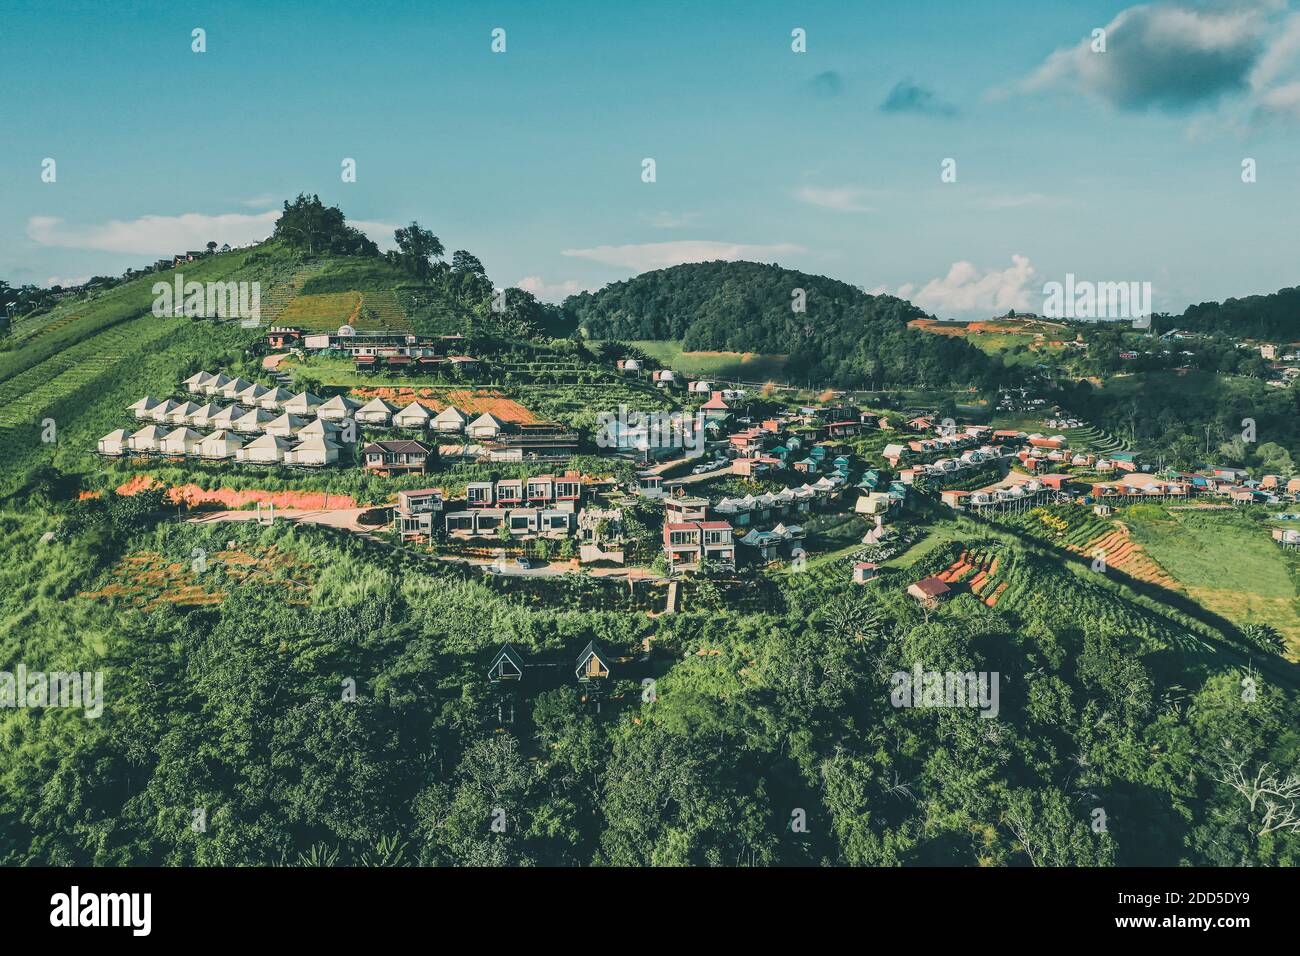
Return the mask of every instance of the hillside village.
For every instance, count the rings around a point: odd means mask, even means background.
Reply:
[[[262,320],[151,312],[149,274],[66,298],[19,321],[0,360],[0,408],[15,453],[5,473],[16,492],[0,530],[20,558],[13,600],[39,604],[57,577],[57,609],[151,636],[140,640],[183,658],[207,695],[208,668],[243,665],[248,641],[266,674],[311,671],[300,705],[314,709],[354,678],[366,707],[409,709],[402,726],[434,726],[459,761],[469,748],[506,747],[543,779],[568,757],[554,729],[580,727],[624,765],[668,727],[712,726],[706,758],[748,748],[735,734],[771,721],[818,730],[761,747],[782,802],[816,805],[837,755],[860,747],[863,727],[903,727],[881,686],[914,653],[1006,675],[1051,703],[1004,702],[1031,742],[1052,740],[1058,711],[1093,727],[1092,698],[1138,727],[1161,725],[1134,697],[1129,667],[1192,687],[1243,671],[1290,689],[1300,648],[1300,483],[1283,429],[1293,391],[1269,386],[1273,358],[1196,334],[1165,345],[1145,333],[993,322],[989,332],[911,325],[904,315],[869,320],[887,328],[872,349],[908,348],[930,364],[924,386],[905,364],[844,381],[783,375],[791,356],[682,348],[681,342],[596,337],[520,293],[513,312],[494,312],[487,278],[472,270],[421,276],[377,256],[303,255],[274,242],[154,264],[205,281],[262,281]],[[1108,412],[1095,393],[1152,387],[1182,399],[1212,381],[1241,395],[1228,424],[1258,414],[1259,442],[1236,441],[1226,427],[1172,438]],[[931,755],[946,745],[926,728],[910,747]],[[984,348],[1004,364],[993,375],[972,349]],[[139,641],[125,668],[153,666]],[[647,757],[656,766],[678,762],[667,750]],[[934,340],[971,340],[953,353]]]
[[[682,404],[683,430],[652,435],[647,424],[616,429],[612,448],[563,422],[539,420],[517,401],[488,400],[494,411],[465,407],[401,385],[411,369],[426,371],[455,364],[458,377],[473,375],[479,361],[463,354],[463,335],[421,335],[411,330],[361,332],[346,324],[333,333],[273,325],[252,348],[268,374],[259,382],[219,370],[193,372],[170,395],[142,396],[122,410],[123,425],[98,439],[99,456],[138,463],[194,461],[284,472],[355,468],[382,478],[437,475],[450,463],[524,466],[527,475],[470,481],[454,494],[436,486],[395,489],[387,507],[389,532],[398,544],[482,562],[497,574],[539,568],[634,568],[662,578],[800,563],[819,554],[804,527],[813,516],[847,515],[862,522],[861,545],[877,549],[899,534],[894,524],[918,526],[923,520],[911,495],[984,520],[1050,506],[1076,506],[1106,518],[1118,507],[1140,502],[1225,502],[1235,505],[1279,505],[1300,500],[1300,478],[1268,473],[1252,478],[1245,469],[1210,465],[1195,471],[1152,469],[1142,455],[1072,419],[1043,408],[1045,432],[1029,432],[920,413],[873,411],[836,392],[813,404],[759,398],[748,388],[707,381],[625,357],[609,370],[624,379],[641,379]],[[279,360],[342,355],[366,383],[323,396],[294,389]],[[623,514],[635,502],[661,516],[655,542],[630,541]],[[841,573],[860,585],[874,579],[878,564],[849,553]],[[908,586],[916,599],[932,604],[950,592],[927,579]],[[608,462],[607,471],[564,468],[578,454]],[[1030,409],[1044,407],[1023,388],[1016,401]],[[1275,527],[1272,537],[1287,547],[1295,531]]]

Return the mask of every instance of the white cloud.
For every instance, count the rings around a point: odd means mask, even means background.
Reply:
[[[514,283],[515,287],[531,293],[540,300],[548,302],[558,302],[569,296],[592,288],[583,285],[577,280],[571,279],[556,283],[547,283],[538,275],[522,277]]]
[[[348,219],[348,224],[364,233],[379,246],[381,250],[398,249],[394,235],[396,229],[403,227],[399,224],[376,221],[367,221]]]
[[[1300,120],[1300,82],[1293,82],[1288,84],[1274,88],[1263,93],[1259,99],[1258,112],[1262,115],[1280,116]]]
[[[1250,76],[1251,86],[1258,90],[1267,88],[1291,70],[1300,51],[1300,13],[1290,15],[1280,30],[1276,32],[1272,41],[1255,66]]]
[[[981,270],[966,260],[953,263],[945,276],[930,280],[924,284],[906,283],[891,293],[941,317],[1003,314],[1009,309],[1020,311],[1040,311],[1041,295],[1035,284],[1036,271],[1027,256],[1012,255],[1012,266],[1003,270]],[[873,290],[873,294],[889,293],[889,289],[882,287]]]
[[[45,288],[56,286],[67,288],[82,285],[92,277],[88,275],[73,277],[65,277],[54,275],[47,278],[45,282]]]
[[[103,224],[67,226],[61,218],[42,216],[29,217],[26,233],[29,239],[44,246],[139,254],[156,255],[202,248],[209,240],[234,246],[259,241],[270,235],[279,212],[269,211],[264,213],[210,215],[187,213],[176,216],[147,215],[131,220],[112,220]]]
[[[868,191],[857,187],[829,187],[805,186],[796,191],[796,197],[803,202],[824,208],[848,212],[872,212],[872,208],[861,201],[869,195]]]
[[[806,251],[803,247],[787,243],[767,245],[756,245],[704,240],[683,240],[655,243],[618,245],[606,245],[584,249],[567,249],[561,251],[564,256],[593,260],[608,265],[629,269],[639,273],[686,263],[719,260],[729,261],[746,260],[771,261],[772,257]]]
[[[111,220],[107,223],[73,226],[58,217],[34,216],[29,218],[26,231],[28,238],[42,246],[149,255],[161,255],[204,247],[209,240],[239,246],[257,242],[269,237],[281,213],[278,209],[258,213],[233,213],[214,215],[187,213],[173,216],[149,215],[130,220]],[[349,224],[363,231],[383,249],[397,247],[392,236],[397,224],[373,221],[349,220]]]
[[[276,196],[269,194],[263,194],[258,196],[240,200],[241,205],[252,208],[261,208],[278,205],[280,201]]]

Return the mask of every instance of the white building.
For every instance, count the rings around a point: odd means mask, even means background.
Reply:
[[[377,397],[358,408],[354,416],[355,420],[359,423],[385,425],[390,424],[396,407]]]
[[[286,412],[301,416],[315,415],[323,402],[319,397],[304,391],[286,400],[281,407]]]
[[[228,430],[218,430],[204,438],[199,446],[199,455],[204,458],[211,459],[226,459],[235,458],[244,444],[243,439]]]
[[[128,411],[132,412],[136,419],[145,419],[151,417],[152,410],[160,404],[160,401],[147,395],[128,407]]]
[[[470,419],[466,414],[454,406],[449,406],[437,414],[433,420],[433,427],[440,432],[449,433],[462,433]]]
[[[130,450],[136,452],[154,452],[158,450],[163,433],[163,429],[156,425],[150,425],[141,429],[130,436],[127,443]]]
[[[340,421],[351,416],[361,407],[361,403],[342,395],[336,395],[325,401],[318,407],[317,412],[320,418],[335,421]]]
[[[187,456],[197,453],[199,444],[203,440],[203,435],[197,431],[186,426],[182,426],[164,435],[160,442],[160,450],[164,455]]]
[[[241,462],[264,463],[280,463],[284,461],[286,455],[293,447],[293,443],[286,438],[270,434],[265,434],[244,445],[236,453],[236,459]]]
[[[263,425],[263,430],[268,436],[288,437],[294,435],[308,423],[305,419],[287,412]]]
[[[339,446],[325,437],[319,435],[306,437],[284,455],[284,463],[290,464],[318,466],[330,464],[337,462],[339,454]]]
[[[414,401],[393,415],[393,423],[396,427],[405,428],[427,428],[433,417],[431,411],[419,401]]]
[[[498,436],[504,427],[502,423],[490,413],[485,412],[466,426],[466,431],[469,437],[477,440],[492,439]]]
[[[247,433],[254,433],[263,431],[265,426],[276,417],[268,410],[258,407],[254,407],[238,418],[233,420],[230,427],[237,431]]]
[[[271,410],[280,409],[288,400],[292,398],[292,394],[282,387],[276,386],[271,389],[261,396],[257,403],[262,407]]]
[[[98,444],[98,450],[101,455],[110,456],[120,456],[125,454],[127,449],[128,435],[125,429],[118,429],[99,439]]]

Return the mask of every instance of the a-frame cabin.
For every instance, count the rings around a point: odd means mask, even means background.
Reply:
[[[493,659],[488,669],[489,680],[495,682],[506,680],[521,680],[524,667],[523,658],[508,644],[501,647]]]
[[[605,654],[594,642],[590,642],[584,649],[578,658],[575,670],[575,675],[579,681],[586,681],[594,679],[607,678],[610,673],[609,659]]]

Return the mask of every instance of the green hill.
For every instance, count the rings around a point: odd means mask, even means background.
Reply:
[[[1239,337],[1291,342],[1300,341],[1300,287],[1292,287],[1269,294],[1226,299],[1222,302],[1208,302],[1189,306],[1182,315],[1166,317],[1160,324],[1162,332],[1166,326],[1207,333],[1222,333]]]
[[[927,315],[906,301],[890,296],[872,296],[844,282],[767,264],[717,261],[682,265],[651,272],[567,299],[563,305],[588,337],[599,339],[679,341],[684,351],[724,351],[789,355],[785,370],[788,380],[830,382],[843,386],[900,385],[991,385],[999,374],[998,367],[979,350],[960,340],[921,334],[906,323]],[[800,289],[806,298],[806,311],[796,312],[793,305]]]

